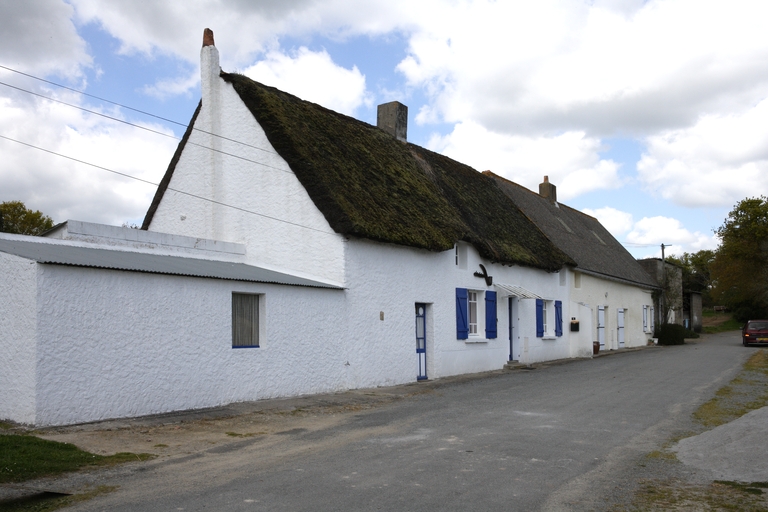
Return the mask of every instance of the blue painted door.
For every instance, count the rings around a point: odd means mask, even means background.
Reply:
[[[415,308],[415,312],[416,350],[418,362],[417,380],[423,380],[427,379],[426,357],[426,305],[422,303],[416,303]]]

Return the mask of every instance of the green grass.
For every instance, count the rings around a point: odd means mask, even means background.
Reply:
[[[47,476],[53,476],[68,472],[76,471],[83,468],[110,465],[133,461],[143,461],[154,457],[149,454],[120,453],[110,456],[101,456],[84,451],[71,444],[45,440],[29,435],[16,435],[0,434],[0,483],[15,483]]]
[[[694,484],[672,478],[643,480],[629,507],[619,507],[614,510],[651,511],[661,510],[746,511],[768,511],[768,482],[758,482],[746,483],[716,480],[708,485]],[[768,350],[760,350],[753,354],[736,377],[717,391],[712,399],[703,404],[692,415],[705,430],[727,423],[768,404]],[[681,439],[695,435],[695,432],[684,432],[672,438],[659,450],[648,453],[639,464],[642,468],[652,462],[665,464],[677,462],[676,454],[668,449]]]
[[[768,405],[768,388],[765,384],[765,376],[768,376],[768,351],[761,350],[754,353],[745,364],[743,370],[727,385],[717,391],[715,397],[701,405],[694,413],[694,417],[703,425],[710,428],[730,422],[752,411]]]
[[[259,435],[264,435],[268,433],[266,432],[259,432],[243,433],[229,432],[224,433],[228,436],[233,437],[251,437]]]
[[[116,486],[99,486],[80,493],[72,495],[59,495],[51,493],[42,493],[25,498],[8,501],[0,501],[0,509],[4,512],[50,512],[74,505],[91,499],[97,496],[118,490]]]
[[[720,324],[715,326],[707,326],[703,329],[705,333],[713,334],[716,333],[730,331],[739,330],[742,328],[743,324],[733,319],[730,319]]]

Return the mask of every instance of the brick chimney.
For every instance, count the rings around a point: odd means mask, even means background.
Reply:
[[[407,142],[407,133],[408,107],[396,101],[387,103],[379,105],[377,111],[377,126],[381,129],[397,138],[399,140],[403,142]]]
[[[539,192],[540,196],[549,199],[553,203],[557,202],[556,190],[556,186],[549,182],[548,176],[544,176],[543,183],[539,184]]]

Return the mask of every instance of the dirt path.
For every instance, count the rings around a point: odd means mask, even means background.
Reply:
[[[492,375],[499,372],[442,379],[438,381],[408,384],[399,386],[349,391],[341,393],[243,403],[196,411],[190,411],[130,419],[104,421],[89,424],[38,429],[34,431],[35,435],[50,440],[71,443],[91,453],[109,455],[120,452],[149,453],[162,459],[191,454],[210,449],[214,445],[226,445],[257,437],[266,439],[299,429],[314,431],[343,423],[350,414],[383,406],[412,396],[435,392],[439,387]]]

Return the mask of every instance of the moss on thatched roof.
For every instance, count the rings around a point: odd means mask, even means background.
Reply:
[[[553,271],[573,262],[567,255],[554,246],[536,226],[530,222],[498,187],[494,180],[461,163],[414,145],[401,142],[391,135],[373,126],[256,82],[243,75],[221,73],[222,79],[231,84],[264,131],[275,150],[289,165],[333,230],[344,235],[436,251],[450,250],[458,240],[473,244],[483,257],[498,263],[523,265]],[[147,227],[163,192],[159,191],[144,223]],[[169,179],[185,141],[182,141],[163,182]]]
[[[449,250],[460,240],[473,244],[482,256],[494,262],[524,265],[553,271],[573,262],[568,256],[553,245],[540,230],[525,217],[492,180],[466,165],[412,144],[403,143],[376,127],[256,82],[242,75],[221,73],[222,78],[231,84],[264,130],[274,148],[287,162],[333,229],[340,234],[437,251]]]

